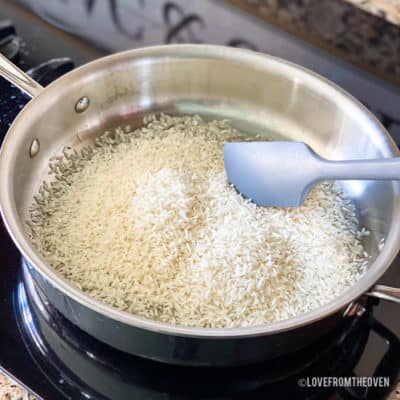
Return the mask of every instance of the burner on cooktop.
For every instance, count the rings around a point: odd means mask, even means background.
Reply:
[[[15,300],[15,305],[19,327],[26,346],[32,358],[47,378],[66,398],[81,399],[111,399],[115,400],[130,398],[140,399],[173,397],[182,398],[192,397],[209,398],[243,398],[247,399],[270,398],[327,399],[333,394],[334,388],[313,388],[301,387],[298,382],[307,377],[326,377],[354,376],[353,370],[362,355],[370,332],[373,331],[384,338],[389,344],[389,348],[376,371],[376,375],[388,377],[393,382],[400,368],[400,343],[397,337],[372,318],[371,312],[352,321],[346,329],[329,335],[308,347],[288,356],[252,366],[223,368],[203,368],[172,366],[132,356],[114,349],[94,339],[73,325],[48,303],[44,295],[35,285],[26,266],[23,266],[23,276],[18,285]],[[381,398],[389,388],[371,389],[367,392],[341,388],[340,393],[342,399],[372,399]]]

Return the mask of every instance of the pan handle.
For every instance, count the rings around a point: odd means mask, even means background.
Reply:
[[[43,89],[43,87],[16,66],[4,56],[0,53],[0,75],[8,81],[16,86],[23,91],[27,95],[32,98],[36,97]]]
[[[386,300],[400,304],[400,289],[398,288],[394,288],[389,286],[381,285],[374,285],[376,286],[372,287],[370,291],[365,294],[369,296],[385,300]]]

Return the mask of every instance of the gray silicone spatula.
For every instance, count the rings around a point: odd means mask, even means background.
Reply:
[[[309,192],[317,182],[327,180],[400,180],[400,158],[335,161],[326,160],[318,155],[308,146],[304,143],[298,142],[233,142],[224,144],[224,159],[226,172],[229,180],[242,195],[250,199],[258,205],[263,206],[295,207],[302,205]]]

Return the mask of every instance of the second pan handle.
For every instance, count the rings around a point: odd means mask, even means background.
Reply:
[[[383,285],[374,285],[376,286],[372,287],[370,291],[366,293],[368,296],[386,300],[400,304],[400,288],[396,288]]]

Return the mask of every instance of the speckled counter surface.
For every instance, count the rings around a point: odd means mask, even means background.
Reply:
[[[362,9],[388,21],[396,25],[400,25],[400,0],[345,0],[351,3]]]
[[[0,400],[42,400],[32,394],[15,380],[7,373],[0,367]]]
[[[400,0],[271,0],[227,0],[236,6],[296,36],[368,71],[395,84],[400,84]]]
[[[395,389],[393,391],[389,397],[388,400],[400,400],[400,382]]]

